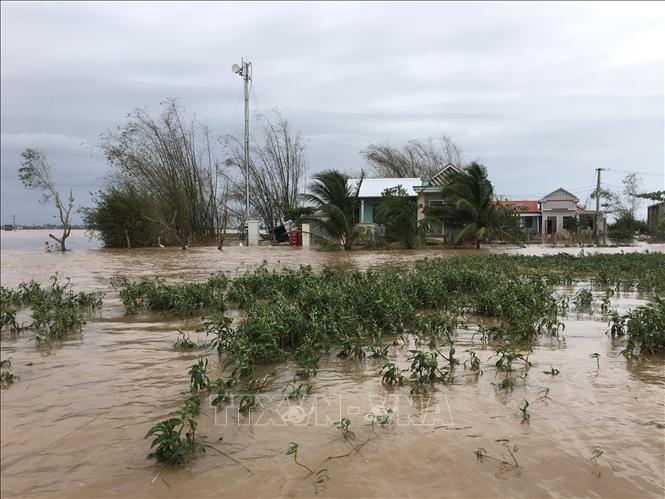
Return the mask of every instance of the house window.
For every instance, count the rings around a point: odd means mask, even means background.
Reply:
[[[533,228],[533,217],[525,217],[524,220],[524,227],[529,228],[529,229]]]
[[[428,206],[432,207],[435,206],[443,206],[444,203],[443,200],[428,200]]]

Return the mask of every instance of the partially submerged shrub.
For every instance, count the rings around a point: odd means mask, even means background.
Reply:
[[[224,310],[224,301],[223,292],[227,285],[227,279],[224,274],[220,273],[210,277],[207,281],[181,284],[180,283],[170,284],[161,279],[144,277],[137,282],[133,282],[123,279],[119,282],[120,290],[120,298],[128,314],[143,310],[148,310],[168,312],[183,316],[191,315],[202,309],[209,309]]]
[[[628,336],[628,342],[626,348],[623,353],[629,357],[635,355],[635,350],[639,349],[639,354],[652,354],[665,351],[665,300],[658,297],[656,297],[655,301],[635,309],[626,314],[623,318]]]
[[[21,283],[15,291],[4,288],[0,289],[2,327],[8,327],[12,330],[24,329],[16,323],[16,314],[19,307],[30,306],[32,311],[32,323],[24,327],[36,330],[35,340],[38,345],[48,344],[55,340],[62,340],[71,331],[79,330],[85,322],[84,313],[93,312],[101,306],[102,300],[102,293],[96,292],[87,292],[73,293],[71,281],[67,277],[63,285],[56,274],[50,277],[50,284],[43,287],[34,280],[27,283]]]
[[[11,358],[0,361],[0,386],[7,386],[15,381],[16,377],[10,370],[11,366]]]

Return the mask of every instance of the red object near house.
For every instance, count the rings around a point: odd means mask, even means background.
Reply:
[[[302,246],[302,226],[298,225],[296,229],[297,230],[292,231],[288,234],[289,240],[289,246]]]

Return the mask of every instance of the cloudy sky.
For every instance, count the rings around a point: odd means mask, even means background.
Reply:
[[[371,142],[403,143],[408,139],[450,134],[462,145],[467,157],[485,163],[498,193],[519,198],[536,198],[562,185],[585,201],[593,188],[595,167],[604,167],[607,186],[619,186],[626,172],[640,171],[645,191],[664,188],[664,80],[665,12],[663,4],[573,3],[301,3],[45,3],[1,2],[1,219],[7,224],[15,213],[19,224],[53,221],[53,209],[38,204],[39,194],[24,191],[16,179],[20,153],[26,147],[39,147],[47,153],[60,187],[73,189],[80,205],[89,205],[89,192],[100,188],[107,167],[97,148],[99,134],[122,124],[127,113],[140,106],[156,112],[165,98],[176,97],[188,111],[206,119],[218,135],[242,132],[242,80],[230,72],[230,65],[246,56],[255,64],[251,104],[257,112],[277,107],[306,138],[310,172],[332,167],[354,172],[366,166],[359,152]]]

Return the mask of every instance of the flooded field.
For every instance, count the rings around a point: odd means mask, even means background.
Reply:
[[[216,409],[205,399],[197,432],[212,446],[181,468],[168,468],[146,459],[151,441],[143,439],[148,429],[180,405],[188,388],[187,371],[200,355],[208,357],[210,378],[223,371],[216,354],[207,350],[177,351],[172,347],[180,328],[202,342],[198,317],[179,319],[158,312],[126,315],[111,277],[159,276],[171,281],[201,281],[219,270],[234,278],[265,262],[271,268],[311,265],[316,271],[326,266],[367,269],[409,264],[420,258],[459,254],[451,250],[327,253],[285,247],[160,249],[102,250],[78,235],[80,249],[64,254],[42,252],[43,236],[17,233],[2,234],[2,286],[13,287],[32,278],[44,284],[55,271],[71,278],[76,290],[104,291],[103,308],[77,333],[49,351],[36,349],[29,331],[16,335],[2,331],[1,359],[12,358],[12,371],[19,380],[1,392],[2,497],[307,497],[315,495],[323,497],[547,497],[662,497],[665,493],[665,358],[628,362],[620,353],[626,342],[606,335],[607,319],[600,314],[568,312],[561,338],[541,337],[528,357],[532,364],[526,383],[517,383],[512,391],[497,389],[504,376],[495,369],[496,349],[463,327],[458,329],[455,342],[458,357],[464,362],[471,348],[481,360],[482,374],[458,365],[452,382],[434,387],[425,395],[412,397],[408,386],[382,384],[379,368],[386,360],[338,358],[335,350],[321,358],[317,375],[311,378],[312,394],[298,404],[284,399],[283,391],[299,367],[291,361],[260,366],[260,374],[270,375],[255,412],[243,417],[234,404]],[[409,334],[389,345],[388,360],[405,369],[417,339]],[[611,297],[612,307],[622,312],[646,303],[651,295],[623,291]],[[394,419],[388,424],[368,424],[367,412],[393,407]],[[348,418],[356,438],[347,442],[330,423]],[[532,247],[518,250],[482,250],[477,254],[511,251],[528,254],[558,253],[563,249]],[[625,248],[604,248],[599,251],[664,251],[663,244]],[[297,465],[287,450],[292,443],[298,443],[297,460],[316,473]],[[519,409],[528,401],[528,424]],[[557,289],[571,296],[577,288]],[[579,247],[564,250],[578,255]],[[477,458],[481,448],[488,457]]]

